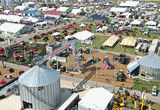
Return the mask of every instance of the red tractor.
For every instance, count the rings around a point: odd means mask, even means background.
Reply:
[[[20,76],[23,72],[24,74],[24,70],[20,70],[19,73]]]

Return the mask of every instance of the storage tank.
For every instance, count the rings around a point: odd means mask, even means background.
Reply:
[[[20,96],[21,103],[21,107],[25,108],[30,107],[34,109],[32,110],[51,110],[57,107],[60,103],[61,96],[60,85],[60,73],[55,70],[42,65],[38,65],[40,66],[35,66],[21,75],[18,80],[19,84]]]

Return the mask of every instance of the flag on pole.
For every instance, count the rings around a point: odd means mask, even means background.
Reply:
[[[137,33],[135,33],[135,36],[137,36]]]
[[[102,61],[103,65],[103,69],[106,70],[107,70],[108,66],[108,65],[106,61]]]
[[[160,40],[160,36],[159,34],[159,38]]]

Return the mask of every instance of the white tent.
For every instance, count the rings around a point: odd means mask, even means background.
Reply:
[[[80,12],[82,12],[82,10],[80,9],[73,9],[71,12],[71,13],[76,15]]]
[[[156,22],[153,21],[149,21],[144,24],[147,26],[156,26]]]
[[[158,28],[160,28],[160,22],[158,25]]]
[[[22,24],[9,23],[5,23],[7,22],[3,23],[0,27],[0,31],[4,32],[4,34],[13,33],[11,34],[17,33],[24,27],[26,26]],[[15,29],[15,27],[16,27],[16,28]]]
[[[2,12],[8,14],[10,11],[11,10],[5,10]]]
[[[36,3],[32,2],[25,2],[21,5],[23,6],[34,5]]]
[[[85,31],[78,32],[73,35],[73,37],[77,38],[79,40],[88,40],[86,39],[90,38],[94,36],[94,34],[90,32],[85,30]]]
[[[47,22],[45,21],[41,22],[35,24],[37,25],[41,25],[41,26],[45,24],[47,24]]]
[[[105,31],[101,28],[99,28],[95,30],[97,31],[95,32],[103,32]]]
[[[103,30],[107,30],[109,28],[107,26],[103,26],[102,28]]]
[[[51,35],[56,36],[57,36],[61,34],[58,32],[56,32]]]
[[[116,43],[119,38],[120,37],[118,37],[114,35],[112,36],[108,39],[101,45],[106,46],[112,47],[115,43]]]
[[[120,6],[133,7],[137,7],[139,3],[139,1],[126,1],[125,3],[121,2],[123,3],[120,3]]]
[[[49,8],[47,7],[42,7],[37,10],[39,11],[48,11]]]
[[[130,24],[133,25],[140,25],[141,23],[141,21],[137,20],[132,21]]]
[[[124,25],[124,21],[120,21],[119,23],[120,25]]]
[[[21,19],[22,21],[23,17],[18,16],[14,15],[4,15],[0,14],[0,19],[14,22],[18,22],[19,23]]]
[[[110,10],[110,12],[128,12],[129,11],[128,8],[122,8],[116,7],[112,7]]]
[[[80,26],[80,27],[85,28],[86,26],[86,25],[82,23]]]
[[[65,40],[69,40],[68,39],[73,37],[74,36],[67,35],[65,38]]]
[[[29,9],[29,6],[27,5],[25,6],[19,6],[15,7],[15,10],[18,10],[23,11]]]
[[[100,88],[93,88],[88,91],[83,98],[79,101],[78,106],[78,110],[108,110],[107,108],[109,105],[110,107],[114,99],[114,94],[113,94],[107,90],[102,87]]]
[[[63,12],[67,10],[69,8],[67,7],[60,7],[56,10],[58,11],[62,11]]]

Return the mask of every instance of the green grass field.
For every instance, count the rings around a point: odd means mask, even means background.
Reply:
[[[106,47],[105,50],[110,51],[118,52],[122,53],[135,54],[135,49],[133,48],[126,48],[124,53],[124,47],[123,49],[120,45],[120,43],[117,43],[116,45],[111,48],[110,47]],[[94,38],[93,41],[93,47],[97,47],[95,48],[100,49],[100,45],[101,47],[102,45],[109,37],[105,36],[96,36],[95,40]]]
[[[157,81],[147,82],[140,79],[134,79],[134,85],[131,87],[135,90],[137,90],[141,91],[145,89],[146,91],[147,89],[150,94],[152,92],[152,88],[155,84],[156,85],[158,89],[160,86],[160,81]]]

